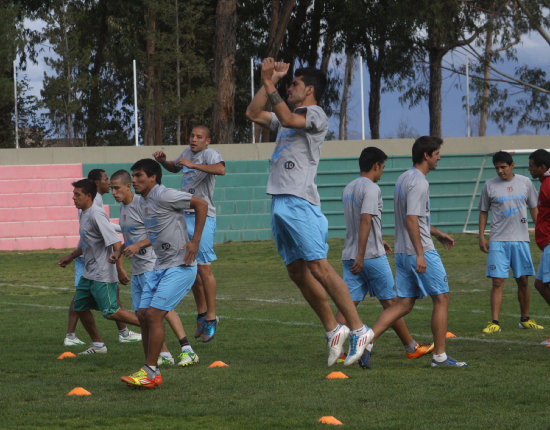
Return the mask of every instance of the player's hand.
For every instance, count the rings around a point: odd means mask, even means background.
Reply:
[[[416,266],[415,271],[418,273],[425,273],[427,267],[427,263],[426,262],[423,254],[416,256]]]
[[[364,256],[359,255],[354,259],[354,264],[350,267],[350,271],[352,274],[356,274],[360,273],[363,269],[364,263]]]
[[[118,272],[118,276],[119,282],[123,284],[123,285],[127,285],[130,283],[130,279],[124,269],[119,269]]]
[[[479,237],[479,246],[481,251],[485,253],[488,253],[488,242],[485,237]]]
[[[162,151],[156,151],[153,155],[154,159],[158,162],[162,164],[166,161],[166,154]]]
[[[175,163],[176,165],[180,165],[188,168],[192,168],[193,164],[190,160],[187,159],[182,157],[182,158],[177,159]]]
[[[446,233],[440,232],[440,233],[437,237],[438,240],[443,244],[445,249],[451,249],[454,245],[454,239]]]
[[[391,246],[384,240],[382,240],[382,243],[384,247],[386,254],[391,254],[392,250]]]
[[[119,251],[113,251],[109,256],[109,260],[108,258],[109,263],[114,264],[118,261],[121,255],[121,252]]]
[[[181,250],[186,250],[185,257],[184,255],[184,260],[185,264],[190,265],[196,260],[197,252],[198,254],[199,244],[194,242],[192,239],[191,241],[187,242],[185,246]]]
[[[274,65],[274,72],[272,76],[272,82],[275,84],[287,74],[289,69],[290,64],[289,63],[279,62],[275,62]]]
[[[59,266],[64,268],[65,267],[71,262],[73,261],[73,259],[72,255],[68,255],[59,259],[57,263],[58,265]]]
[[[268,81],[273,82],[273,80],[272,80],[275,70],[275,62],[273,58],[272,57],[268,57],[263,60],[261,66],[261,76],[262,82],[264,82]]]
[[[132,244],[128,246],[124,248],[124,249],[122,252],[124,255],[130,258],[132,258],[135,254],[139,252],[141,248],[136,244]]]

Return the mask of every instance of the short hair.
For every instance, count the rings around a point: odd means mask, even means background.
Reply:
[[[162,172],[161,167],[159,163],[152,159],[141,159],[132,165],[131,169],[132,171],[141,170],[149,177],[156,175],[156,180],[157,184],[161,184]]]
[[[535,165],[535,166],[540,167],[544,165],[547,169],[550,169],[550,154],[547,150],[543,149],[537,149],[529,155],[529,160],[532,160]]]
[[[78,188],[82,189],[83,193],[91,195],[92,199],[93,200],[94,200],[97,194],[97,186],[93,179],[86,178],[79,180],[72,183],[73,188]]]
[[[319,103],[324,93],[327,83],[327,79],[325,73],[318,69],[310,67],[306,68],[300,68],[295,70],[294,77],[300,77],[306,86],[310,85],[314,86],[314,96],[317,102]]]
[[[511,155],[507,152],[503,151],[499,151],[495,153],[494,154],[492,160],[493,161],[493,165],[495,165],[498,163],[505,163],[509,166],[513,163],[513,159]]]
[[[443,143],[443,141],[441,138],[433,136],[420,136],[414,143],[412,149],[412,158],[413,164],[420,164],[424,159],[424,155],[425,153],[431,156],[433,152],[439,149]]]
[[[376,147],[367,147],[363,149],[359,158],[359,166],[361,172],[369,172],[373,168],[375,164],[380,164],[384,162],[388,158],[386,154],[380,149]]]
[[[206,125],[200,124],[198,125],[193,126],[191,131],[198,128],[199,129],[203,129],[206,133],[206,138],[210,138],[211,137],[211,133],[210,129]]]
[[[88,174],[87,178],[92,180],[94,181],[98,180],[97,181],[101,180],[102,174],[103,173],[105,173],[105,170],[98,168],[94,169],[92,169]]]
[[[124,169],[120,169],[111,175],[110,179],[111,181],[116,180],[120,180],[122,184],[127,184],[131,183],[131,177],[129,173],[125,170]]]

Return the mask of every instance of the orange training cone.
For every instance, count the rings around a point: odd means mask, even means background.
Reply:
[[[57,359],[61,359],[68,358],[76,357],[76,355],[74,353],[70,352],[64,352],[58,357],[57,358]]]
[[[454,338],[457,336],[451,332],[447,331],[446,334],[446,338]]]
[[[323,416],[317,421],[320,423],[332,425],[342,425],[344,424],[333,416]]]
[[[334,371],[336,372],[332,372],[326,376],[326,379],[348,379],[349,377],[342,372],[338,371]]]
[[[222,367],[228,367],[228,365],[222,361],[216,361],[209,365],[209,368]]]
[[[86,396],[91,395],[91,393],[83,388],[81,387],[76,387],[67,394],[67,395]]]

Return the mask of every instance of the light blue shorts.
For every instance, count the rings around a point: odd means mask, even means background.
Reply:
[[[544,249],[541,257],[537,274],[536,279],[541,280],[545,284],[550,282],[550,245],[547,245]]]
[[[395,254],[396,286],[398,297],[415,297],[420,299],[428,295],[439,295],[449,292],[448,279],[440,257],[437,250],[431,250],[424,253],[427,266],[425,273],[418,273],[415,271],[416,265],[416,255],[409,255],[402,253]]]
[[[145,284],[141,296],[141,301],[138,308],[147,308],[151,307],[166,311],[170,311],[174,309],[190,290],[195,281],[197,272],[197,266],[183,266],[183,265],[165,269],[152,271],[152,282]]]
[[[80,279],[82,276],[85,267],[84,260],[83,256],[80,256],[74,259],[75,267],[75,276],[74,287],[78,286]]]
[[[512,269],[514,279],[523,276],[530,276],[535,274],[535,270],[533,264],[530,253],[529,243],[522,241],[489,241],[489,250],[486,269],[486,277],[508,279],[510,268]]]
[[[141,274],[137,275],[132,275],[131,280],[131,290],[132,304],[134,311],[137,311],[140,307],[142,295],[144,290],[151,290],[153,289],[152,285],[154,281],[154,276],[152,271],[150,272],[145,272]]]
[[[342,260],[343,272],[343,278],[349,289],[352,300],[356,302],[363,301],[368,292],[371,297],[375,297],[379,300],[386,300],[393,299],[396,295],[394,288],[394,281],[392,272],[386,255],[378,257],[364,260],[363,270],[357,274],[351,273],[350,269],[354,263],[354,260]]]
[[[307,261],[326,259],[329,247],[327,243],[328,233],[328,221],[321,211],[319,206],[313,205],[304,199],[290,195],[278,195],[272,197],[271,214],[271,223],[273,236],[278,252],[286,266],[299,259]]]
[[[196,259],[198,264],[208,263],[216,260],[217,257],[214,251],[214,241],[217,223],[215,218],[207,216],[199,245],[199,250]],[[189,239],[192,239],[194,234],[195,220],[195,213],[185,213],[187,228]]]

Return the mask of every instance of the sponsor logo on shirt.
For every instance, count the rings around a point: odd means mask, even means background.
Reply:
[[[511,216],[520,212],[520,208],[518,207],[513,207],[515,208],[510,208],[500,213],[505,218],[507,218]]]
[[[282,146],[278,148],[276,147],[272,155],[272,162],[275,162],[281,156],[283,151],[292,144],[290,144],[289,142],[289,144]]]

